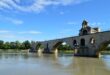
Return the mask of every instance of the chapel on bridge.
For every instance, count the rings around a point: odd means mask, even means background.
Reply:
[[[85,19],[82,23],[82,27],[79,32],[79,36],[86,35],[88,35],[94,33],[100,32],[100,29],[98,27],[94,28],[93,28],[89,26],[87,21]]]

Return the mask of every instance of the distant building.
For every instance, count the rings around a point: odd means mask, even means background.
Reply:
[[[82,23],[82,28],[80,29],[79,36],[86,35],[88,35],[94,33],[100,32],[100,29],[98,27],[94,28],[92,28],[89,26],[87,21],[85,19]]]

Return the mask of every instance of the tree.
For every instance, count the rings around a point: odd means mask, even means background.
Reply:
[[[17,49],[19,49],[21,45],[22,44],[18,41],[15,41],[16,50]]]
[[[0,49],[2,49],[4,44],[4,41],[0,40]]]
[[[38,43],[36,46],[37,51],[40,47],[41,49],[41,43]]]
[[[25,47],[25,49],[30,49],[31,47],[31,43],[27,40],[25,41],[24,41],[22,45],[26,46]]]
[[[12,49],[16,49],[16,45],[15,42],[10,42],[10,48]]]
[[[16,42],[10,42],[10,48],[13,49],[20,49],[21,45],[22,44],[18,41],[14,41]]]
[[[31,47],[31,43],[27,40],[22,43],[18,42],[20,41],[10,42],[5,42],[4,44],[4,41],[0,40],[0,49],[20,49],[18,50],[23,49],[30,49]],[[34,41],[33,40],[33,42],[34,42]],[[36,43],[36,42],[35,41],[35,43]]]
[[[4,47],[3,45],[3,49],[10,49],[10,43],[9,42],[5,42]]]
[[[62,44],[57,48],[60,50],[72,50],[71,46],[66,44],[67,45],[62,45]]]

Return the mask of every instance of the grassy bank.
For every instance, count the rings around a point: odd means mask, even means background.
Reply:
[[[69,54],[73,54],[75,52],[72,50],[60,50],[59,53]]]
[[[28,49],[24,50],[16,49],[0,49],[0,53],[6,53],[4,52],[9,53],[25,53],[29,51]]]

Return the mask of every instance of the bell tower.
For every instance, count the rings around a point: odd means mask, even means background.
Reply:
[[[91,27],[88,26],[88,22],[85,20],[83,20],[82,24],[82,28],[80,30],[79,35],[86,35],[90,34],[91,30]]]
[[[85,20],[83,20],[82,24],[82,28],[86,28],[88,26],[88,22]]]

